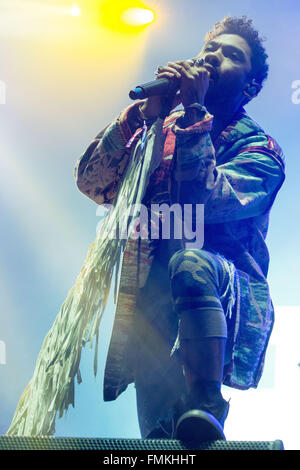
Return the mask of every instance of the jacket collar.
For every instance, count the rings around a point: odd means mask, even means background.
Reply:
[[[264,131],[259,124],[252,119],[246,112],[244,108],[241,108],[236,114],[233,119],[231,123],[224,129],[217,139],[216,143],[220,140],[222,142],[230,142],[238,140],[247,136],[254,133],[264,133]]]

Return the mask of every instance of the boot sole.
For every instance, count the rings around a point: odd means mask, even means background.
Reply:
[[[194,410],[190,410],[183,414],[178,421],[176,429],[176,436],[178,440],[194,443],[209,441],[220,440],[226,440],[222,427],[216,418],[211,414],[207,412],[195,409]]]

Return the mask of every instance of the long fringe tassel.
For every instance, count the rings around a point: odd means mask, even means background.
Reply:
[[[105,218],[94,242],[90,247],[84,264],[73,287],[70,291],[57,316],[52,327],[46,336],[37,359],[35,370],[32,378],[21,396],[7,435],[51,435],[55,433],[55,421],[57,412],[61,418],[71,403],[74,407],[75,376],[80,384],[81,380],[79,367],[82,349],[89,342],[91,347],[95,338],[96,344],[94,362],[94,373],[97,373],[98,340],[99,326],[108,300],[114,268],[118,271],[122,254],[125,244],[123,239],[111,237],[112,232],[120,220],[126,220],[129,235],[131,233],[150,175],[159,164],[162,156],[161,138],[163,119],[157,119],[148,132],[146,143],[142,149],[139,141],[136,147],[134,154],[129,164],[114,207]],[[124,214],[124,200],[126,204]]]

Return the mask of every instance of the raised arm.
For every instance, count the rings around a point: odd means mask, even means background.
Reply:
[[[142,121],[140,116],[138,107],[140,103],[136,103],[120,113],[114,121],[98,134],[81,157],[76,164],[74,171],[74,175],[77,186],[81,192],[98,204],[112,203],[117,193],[123,177],[126,167],[134,146],[132,141],[131,145],[127,144],[133,137],[137,136],[142,125]]]
[[[205,203],[205,223],[220,223],[252,217],[262,214],[271,206],[276,194],[284,180],[284,167],[282,151],[273,139],[265,135],[250,136],[234,146],[228,153],[227,162],[218,165],[215,158],[213,146],[208,131],[205,135],[197,135],[195,127],[182,130],[175,127],[174,131],[177,135],[177,142],[176,163],[174,177],[180,185],[179,198],[180,203]]]

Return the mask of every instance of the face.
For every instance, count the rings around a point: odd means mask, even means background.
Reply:
[[[243,92],[250,80],[249,77],[251,70],[251,50],[247,42],[241,36],[234,34],[223,34],[206,43],[197,58],[204,58],[204,66],[210,73],[210,83],[205,102],[207,105],[212,104],[226,104],[237,108],[245,99]]]

